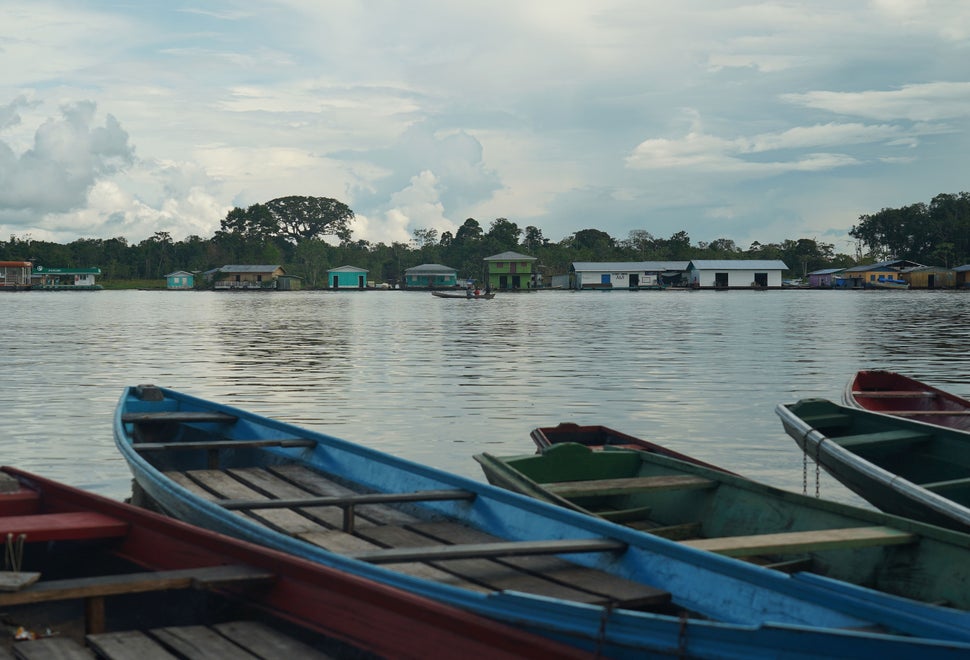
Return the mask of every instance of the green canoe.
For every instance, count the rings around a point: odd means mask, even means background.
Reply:
[[[680,542],[695,548],[740,558],[786,572],[805,571],[921,601],[950,606],[963,610],[970,609],[970,535],[875,511],[801,495],[686,462],[646,452],[605,448],[597,452],[580,444],[567,443],[550,446],[538,454],[498,457],[486,453],[475,456],[491,484]]]

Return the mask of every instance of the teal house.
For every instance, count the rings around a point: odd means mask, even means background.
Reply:
[[[195,285],[194,273],[181,270],[164,275],[166,276],[167,289],[172,290],[193,289]]]
[[[405,288],[452,288],[457,286],[457,269],[438,264],[423,264],[405,270]]]
[[[328,288],[335,289],[365,289],[367,285],[367,274],[369,270],[351,266],[342,266],[327,270],[328,276]]]

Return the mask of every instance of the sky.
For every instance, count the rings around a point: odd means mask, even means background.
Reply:
[[[496,217],[539,228],[546,239],[556,242],[593,227],[621,240],[637,229],[663,239],[685,230],[695,244],[726,237],[745,250],[752,244],[810,237],[851,255],[854,243],[847,233],[861,215],[970,190],[970,4],[964,0],[919,0],[740,2],[709,0],[409,0],[295,0],[10,2],[0,1],[0,236],[67,243],[80,238],[124,238],[134,244],[165,231],[175,240],[212,236],[229,210],[292,195],[336,198],[354,210],[353,237],[375,243],[408,242],[417,228],[454,232],[469,217],[487,230]]]

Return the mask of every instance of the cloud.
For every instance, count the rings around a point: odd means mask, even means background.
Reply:
[[[134,161],[134,148],[129,144],[128,135],[114,117],[108,114],[102,126],[94,126],[95,105],[92,101],[68,105],[61,108],[61,117],[47,121],[36,130],[32,147],[19,155],[7,143],[0,143],[0,210],[24,210],[39,214],[69,211],[86,203],[88,193],[100,179],[119,171]]]
[[[970,82],[934,82],[907,85],[895,90],[870,90],[855,92],[816,91],[798,94],[793,93],[781,95],[783,99],[791,103],[835,113],[886,121],[903,120],[914,122],[931,122],[952,119],[966,119],[970,114]]]

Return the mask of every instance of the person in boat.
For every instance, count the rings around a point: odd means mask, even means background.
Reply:
[[[466,288],[466,296],[467,298],[471,298],[472,296],[472,292],[471,288]]]
[[[474,297],[479,297],[481,292],[478,286],[476,286],[474,290]]]

